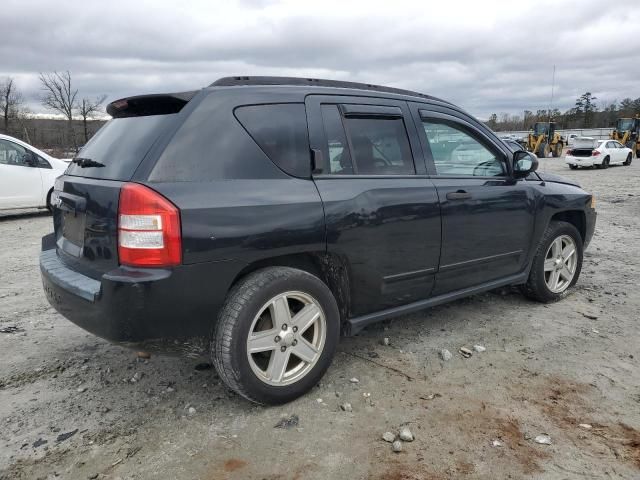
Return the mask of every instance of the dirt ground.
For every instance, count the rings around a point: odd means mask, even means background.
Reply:
[[[336,358],[321,384],[303,398],[281,407],[258,407],[229,392],[211,369],[197,369],[194,360],[154,356],[148,361],[137,361],[135,354],[86,333],[50,309],[42,291],[37,263],[41,236],[52,230],[51,217],[42,214],[3,217],[0,228],[0,478],[129,479],[168,478],[191,479],[503,479],[640,478],[640,163],[603,170],[570,171],[560,159],[543,159],[541,169],[577,179],[597,196],[598,223],[594,240],[586,253],[582,275],[573,293],[559,304],[545,305],[530,302],[515,291],[484,294],[375,326],[352,338],[343,338]],[[417,437],[397,454],[380,437],[386,431],[396,431],[406,424]],[[485,345],[486,351],[463,359],[458,348]],[[296,414],[299,423],[288,428],[273,428],[280,420]],[[453,352],[453,359],[444,363],[437,354],[443,347]],[[551,445],[536,444],[535,436],[549,434]],[[352,413],[339,409],[344,401],[352,404]]]

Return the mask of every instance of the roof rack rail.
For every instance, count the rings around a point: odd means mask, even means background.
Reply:
[[[240,86],[247,85],[260,86],[279,85],[312,86],[342,88],[366,90],[404,95],[415,96],[431,99],[440,100],[434,97],[413,91],[364,83],[323,79],[296,77],[262,76],[232,76],[221,78],[212,83],[209,87],[224,86]]]

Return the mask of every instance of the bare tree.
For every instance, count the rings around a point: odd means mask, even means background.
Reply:
[[[106,95],[101,95],[103,96],[98,97],[93,100],[86,98],[82,98],[78,105],[78,114],[82,117],[84,134],[84,142],[86,143],[89,139],[87,124],[88,119],[92,119],[100,110],[101,105],[106,100]]]
[[[7,77],[5,81],[0,86],[0,108],[3,118],[3,131],[8,134],[9,132],[9,125],[11,120],[18,118],[22,109],[23,101],[22,94],[17,89],[13,78]]]
[[[68,123],[68,133],[73,144],[74,150],[78,150],[72,123],[73,119],[73,114],[78,105],[77,98],[78,90],[72,87],[71,75],[69,71],[58,73],[57,71],[52,73],[40,74],[40,82],[44,93],[41,100],[43,105],[47,108],[63,115]]]

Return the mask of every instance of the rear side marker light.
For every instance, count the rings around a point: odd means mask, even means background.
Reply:
[[[602,153],[596,150],[595,150],[593,151],[592,152],[592,156],[597,156],[601,154]]]
[[[181,264],[181,239],[179,209],[163,196],[151,189],[143,185],[132,183],[126,183],[121,190],[118,211],[118,251],[120,264],[125,265],[143,267],[167,267]]]

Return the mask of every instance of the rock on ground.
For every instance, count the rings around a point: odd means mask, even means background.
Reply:
[[[382,435],[382,439],[386,441],[386,442],[393,442],[395,440],[396,436],[394,433],[390,432],[386,432]]]
[[[448,361],[452,359],[452,355],[450,351],[447,349],[441,349],[439,353],[440,358],[444,361]]]
[[[408,427],[402,427],[400,430],[399,434],[399,438],[403,441],[407,442],[411,442],[415,439],[411,431]]]

